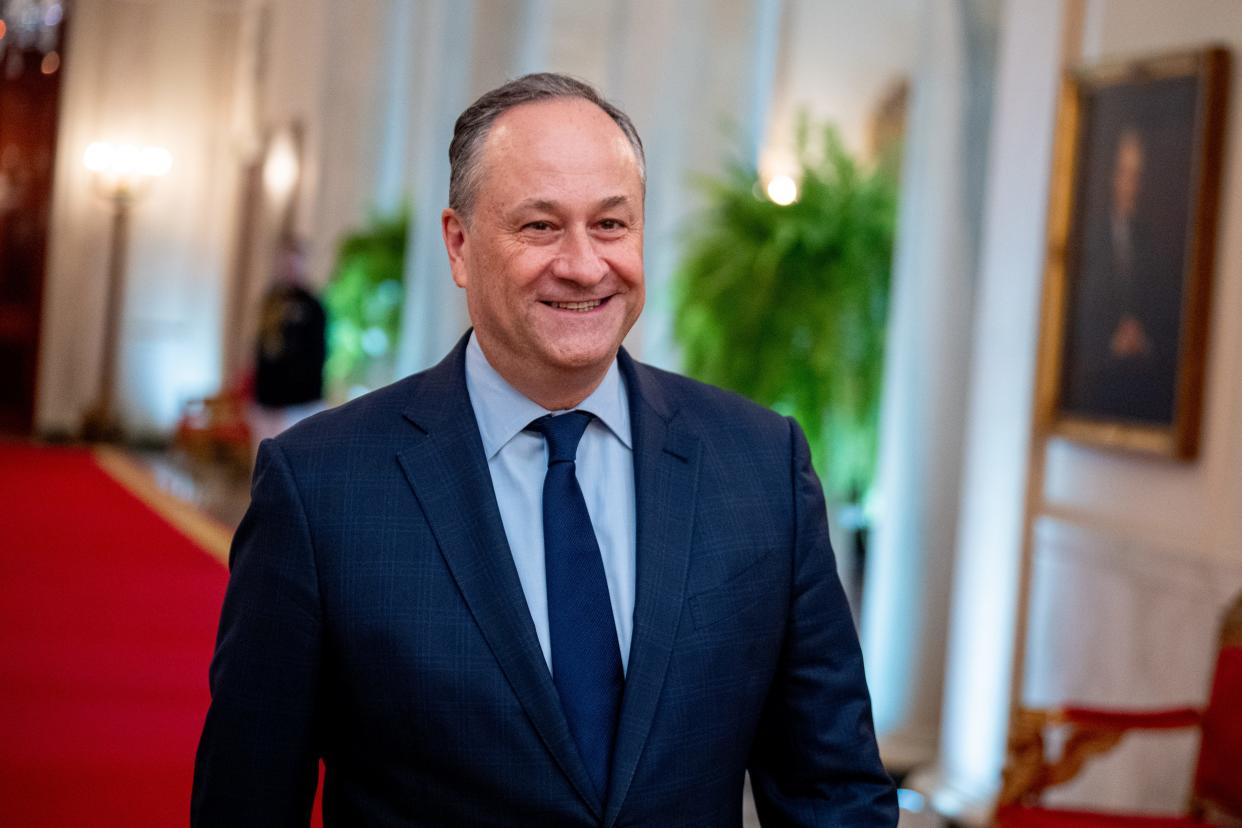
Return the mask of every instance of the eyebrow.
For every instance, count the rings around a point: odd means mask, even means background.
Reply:
[[[612,209],[612,208],[628,206],[629,200],[627,196],[623,195],[615,195],[602,200],[598,205],[598,209]]]
[[[519,212],[524,210],[555,211],[560,206],[558,202],[546,199],[533,198],[521,202],[515,207],[513,212]],[[628,206],[630,199],[624,195],[613,195],[599,201],[595,206],[595,210],[604,210]]]

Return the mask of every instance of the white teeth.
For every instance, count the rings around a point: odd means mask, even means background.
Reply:
[[[601,304],[601,300],[593,300],[582,302],[548,302],[554,308],[577,311],[587,311],[593,309]]]

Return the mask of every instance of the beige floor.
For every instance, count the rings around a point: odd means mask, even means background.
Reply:
[[[151,475],[153,481],[159,488],[207,514],[226,527],[230,532],[236,528],[249,504],[249,482],[246,476],[226,466],[195,461],[177,452],[137,451],[130,454],[131,458]]]

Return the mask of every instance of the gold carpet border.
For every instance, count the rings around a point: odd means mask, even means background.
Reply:
[[[103,471],[218,561],[227,565],[232,533],[217,521],[203,513],[196,507],[160,488],[151,473],[126,455],[122,450],[107,445],[93,448],[94,459]]]

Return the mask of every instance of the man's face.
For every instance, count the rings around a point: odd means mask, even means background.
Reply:
[[[621,130],[604,111],[582,99],[566,98],[521,105],[505,112],[493,124],[480,151],[481,177],[471,215],[467,219],[447,209],[443,216],[443,229],[455,283],[466,290],[469,314],[484,352],[498,370],[517,368],[546,380],[607,367],[644,304],[643,263],[643,195],[637,158]]]

